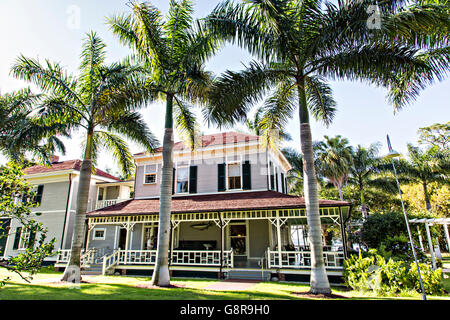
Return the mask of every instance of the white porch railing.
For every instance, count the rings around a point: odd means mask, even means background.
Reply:
[[[275,250],[268,250],[268,268],[274,267],[283,268],[283,267],[290,268],[311,268],[311,251],[281,251],[281,265],[279,262],[279,252]],[[323,252],[325,267],[334,268],[342,268],[344,259],[344,252],[340,251],[326,251]]]
[[[108,200],[98,200],[96,203],[95,210],[101,209],[106,207],[114,205],[118,203],[120,203],[131,199],[110,199]]]
[[[96,249],[93,248],[86,251],[83,248],[81,251],[81,255],[80,259],[81,265],[93,264],[95,261],[95,257]],[[59,250],[57,256],[56,263],[68,263],[70,259],[71,251],[70,249],[67,249],[63,250]]]
[[[156,261],[156,250],[122,250],[118,249],[112,254],[103,258],[103,274],[106,274],[106,272],[116,266],[123,265],[154,265]],[[220,266],[220,262],[221,250],[173,250],[172,255],[171,265],[200,266]],[[223,267],[233,267],[233,250],[223,251]]]

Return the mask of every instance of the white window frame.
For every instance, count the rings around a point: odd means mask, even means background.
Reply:
[[[29,241],[30,233],[31,235],[30,231],[23,228],[21,230],[20,240],[18,245],[18,249],[16,250],[25,250],[27,249],[26,244]]]
[[[175,178],[174,176],[175,182],[174,186],[175,188],[175,193],[178,194],[188,194],[189,192],[190,173],[190,163],[187,165],[182,165],[178,166],[178,164],[175,169]],[[187,191],[185,192],[180,192],[176,191],[178,190],[177,183],[178,185],[178,175],[179,171],[178,170],[184,168],[188,169],[187,170]]]
[[[157,172],[158,170],[158,164],[150,164],[148,165],[143,165],[143,184],[146,185],[152,185],[157,184],[157,180],[158,176]],[[155,178],[154,182],[147,183],[146,180],[146,176],[148,175],[154,175],[155,177]],[[146,172],[146,166],[150,166],[153,165],[155,166],[155,171],[153,172]]]
[[[225,172],[226,180],[226,190],[236,191],[243,190],[242,187],[243,179],[242,164],[242,159],[239,160],[229,161],[226,162],[226,168]],[[239,164],[240,170],[240,185],[241,187],[239,188],[230,189],[229,186],[229,184],[228,165]]]
[[[106,228],[94,228],[93,231],[93,236],[92,240],[105,240],[106,238]],[[103,231],[103,236],[101,237],[97,237],[96,234],[97,231]]]

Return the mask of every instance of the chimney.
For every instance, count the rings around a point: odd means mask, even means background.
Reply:
[[[50,161],[52,164],[55,163],[59,162],[59,156],[53,155],[50,157]]]

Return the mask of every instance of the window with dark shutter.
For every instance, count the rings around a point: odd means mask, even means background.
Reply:
[[[43,193],[44,185],[39,185],[37,189],[37,191],[36,195],[34,199],[34,202],[39,204],[40,205],[42,201],[42,197]]]
[[[16,228],[15,236],[13,246],[13,250],[17,250],[19,247],[19,243],[20,243],[22,227],[17,227],[19,228]]]
[[[189,176],[189,193],[197,193],[197,166],[190,166],[189,171],[190,169]]]
[[[282,193],[286,193],[285,186],[285,181],[284,174],[282,173],[280,173],[281,177],[282,191]]]
[[[175,192],[175,176],[176,170],[177,169],[173,168],[173,172],[172,183],[172,194],[176,193]]]
[[[226,190],[226,186],[225,169],[225,165],[223,162],[222,164],[218,164],[218,191],[224,191]]]
[[[270,189],[273,190],[275,189],[275,179],[273,167],[273,163],[270,161],[269,165],[270,175]]]
[[[35,239],[36,234],[35,231],[30,231],[30,232],[27,245],[28,248],[32,248],[34,247]]]
[[[244,162],[242,166],[243,180],[243,189],[246,190],[250,190],[251,188],[251,170],[250,163],[248,160]]]
[[[279,183],[278,178],[278,174],[276,171],[275,176],[276,191],[278,192],[279,190]]]

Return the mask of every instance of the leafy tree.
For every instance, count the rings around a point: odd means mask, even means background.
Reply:
[[[339,135],[335,137],[331,137],[324,135],[325,141],[321,141],[318,145],[318,149],[316,153],[317,160],[318,174],[328,179],[338,190],[340,201],[344,200],[342,192],[342,188],[347,181],[349,173],[353,164],[352,148],[349,144],[348,139],[344,138]]]
[[[132,49],[134,58],[140,62],[147,73],[146,89],[154,99],[166,100],[165,115],[165,124],[162,154],[163,158],[162,177],[160,191],[160,204],[157,253],[156,264],[153,272],[152,285],[170,286],[170,279],[168,265],[168,256],[170,228],[170,218],[173,174],[173,125],[174,121],[179,133],[189,141],[192,149],[195,145],[195,140],[198,130],[197,122],[191,104],[204,105],[207,101],[212,80],[210,73],[204,70],[204,62],[215,53],[218,44],[203,27],[199,21],[194,21],[192,2],[187,0],[178,1],[170,0],[168,15],[165,18],[157,8],[148,3],[131,2],[133,14],[118,15],[108,19],[110,28],[120,41]]]
[[[419,144],[425,144],[431,146],[436,146],[447,153],[450,149],[450,122],[448,122],[444,124],[437,123],[430,126],[421,128],[418,130],[419,136]]]
[[[28,281],[40,270],[44,258],[54,255],[54,246],[55,238],[47,242],[46,228],[34,219],[33,215],[39,216],[41,213],[31,212],[32,208],[38,207],[37,203],[33,201],[36,193],[32,185],[23,178],[23,173],[18,165],[11,162],[4,166],[0,166],[0,217],[6,221],[10,220],[8,228],[4,222],[0,227],[0,238],[4,238],[14,234],[9,227],[12,221],[17,221],[23,230],[27,230],[30,235],[28,238],[24,239],[26,248],[24,252],[16,256],[1,260],[0,267],[19,274],[24,280]],[[4,285],[10,278],[0,279],[0,286]],[[0,255],[4,254],[2,250],[6,249],[0,247]],[[35,238],[35,234],[39,234],[39,239]],[[23,273],[28,273],[28,276]]]
[[[372,144],[367,148],[363,147],[359,145],[352,150],[352,165],[350,169],[349,183],[358,187],[360,200],[361,210],[364,218],[368,216],[368,208],[365,194],[368,192],[366,188],[372,188],[380,192],[384,195],[389,194],[395,194],[397,191],[395,181],[389,177],[382,174],[378,168],[379,160],[378,161],[379,143]]]
[[[64,154],[65,148],[61,140],[54,135],[59,134],[67,137],[67,133],[61,127],[58,123],[50,124],[45,124],[39,121],[35,114],[36,107],[39,103],[43,95],[35,94],[28,88],[14,92],[0,95],[0,152],[11,160],[20,161],[26,161],[26,154],[31,153],[32,157],[43,163],[49,163],[49,157],[57,150]]]
[[[428,188],[430,183],[433,182],[448,184],[449,182],[449,176],[448,176],[450,165],[446,156],[439,152],[436,146],[425,150],[408,143],[408,149],[409,161],[402,159],[396,164],[397,172],[402,182],[413,183],[418,183],[422,185],[425,203],[427,211],[431,211],[432,208],[430,200],[430,194]],[[380,167],[385,170],[389,170],[389,165]]]
[[[435,80],[444,78],[448,68],[448,52],[445,31],[449,30],[448,7],[440,3],[418,3],[405,8],[403,0],[378,3],[381,13],[380,29],[375,30],[367,28],[368,14],[368,5],[373,5],[372,1],[339,1],[335,4],[325,1],[267,0],[253,0],[237,4],[227,1],[219,4],[207,18],[207,24],[214,34],[239,45],[246,49],[260,61],[251,62],[246,69],[240,72],[227,71],[215,84],[208,113],[208,118],[213,118],[218,125],[222,126],[245,119],[248,111],[257,101],[267,95],[264,105],[267,128],[284,127],[295,111],[299,111],[301,146],[304,164],[304,183],[312,256],[311,293],[327,293],[331,292],[324,266],[318,200],[318,194],[310,125],[310,114],[328,124],[334,119],[336,107],[331,88],[325,79],[361,80],[389,88],[389,97],[396,110],[415,98],[421,89]]]
[[[59,123],[65,126],[68,131],[81,129],[85,132],[83,160],[81,164],[76,206],[76,221],[74,228],[70,259],[62,280],[67,282],[71,265],[80,268],[80,255],[85,235],[85,218],[88,202],[91,176],[95,162],[101,149],[105,149],[111,152],[125,174],[129,174],[133,167],[133,159],[127,144],[120,134],[143,146],[148,150],[152,150],[157,145],[157,141],[154,137],[136,109],[146,103],[149,99],[149,93],[140,75],[140,68],[123,63],[105,64],[105,43],[92,31],[86,38],[83,44],[79,70],[80,74],[76,77],[68,74],[60,65],[46,60],[43,65],[37,60],[20,56],[12,68],[13,75],[19,78],[35,84],[47,95],[39,112],[41,120],[47,123]],[[81,279],[73,279],[77,282]]]
[[[450,197],[450,186],[433,182],[427,185],[427,191],[429,195],[429,200],[431,207],[431,211],[434,217],[450,217],[450,205],[449,201]],[[426,205],[423,187],[420,183],[402,185],[403,198],[408,207],[408,210],[412,212],[423,212],[427,210]]]

